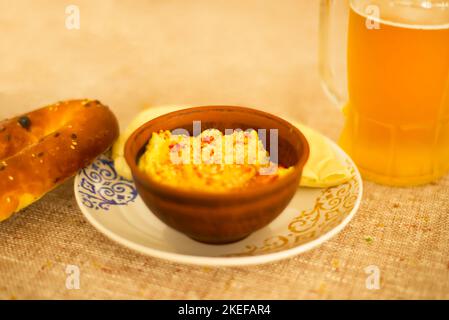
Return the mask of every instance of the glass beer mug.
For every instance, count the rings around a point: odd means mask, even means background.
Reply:
[[[322,0],[320,16],[320,71],[325,89],[337,104],[343,107],[345,123],[339,143],[354,160],[365,178],[383,184],[401,186],[424,184],[443,176],[449,169],[449,0],[432,1],[404,0]]]

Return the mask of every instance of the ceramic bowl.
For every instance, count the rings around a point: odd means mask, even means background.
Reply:
[[[125,158],[131,170],[137,190],[144,202],[157,217],[171,227],[198,241],[213,244],[222,244],[238,241],[270,223],[284,210],[297,190],[303,168],[309,156],[309,146],[304,136],[296,127],[284,120],[271,114],[250,108],[229,106],[208,106],[184,109],[161,116],[146,123],[132,134],[125,145]],[[293,166],[293,172],[268,184],[255,188],[250,188],[222,193],[215,193],[204,191],[191,191],[162,184],[143,172],[138,167],[138,162],[153,132],[164,130],[184,129],[193,135],[193,121],[201,121],[201,131],[215,127],[224,133],[226,129],[266,129],[266,149],[270,150],[270,130],[278,129],[278,163],[284,167]]]

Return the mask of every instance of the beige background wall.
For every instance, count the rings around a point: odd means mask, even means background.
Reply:
[[[125,123],[135,111],[148,105],[177,103],[198,105],[211,104],[225,104],[254,106],[276,113],[288,113],[305,122],[335,135],[339,130],[328,129],[329,121],[339,114],[322,94],[316,70],[318,15],[318,1],[294,0],[271,1],[267,0],[189,0],[185,1],[153,0],[128,2],[115,0],[75,1],[23,1],[11,1],[1,0],[0,22],[3,30],[0,45],[0,103],[1,107],[0,116],[4,117],[61,99],[76,97],[96,97],[109,104]],[[70,30],[65,29],[65,7],[72,3],[79,5],[81,16],[81,30]],[[329,114],[318,122],[311,115],[310,110],[322,111]]]

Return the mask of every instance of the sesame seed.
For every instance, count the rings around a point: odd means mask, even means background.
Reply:
[[[31,121],[29,117],[25,115],[26,116],[21,116],[18,120],[18,124],[23,128],[28,130],[29,129],[31,125]]]
[[[73,150],[75,150],[75,146],[73,145],[72,145],[69,147]]]
[[[11,198],[9,197],[7,197],[6,200],[9,204],[11,202]]]
[[[78,143],[76,141],[72,141],[72,145],[76,146]]]
[[[14,177],[12,176],[8,176],[8,179],[12,181],[14,180]]]
[[[38,161],[42,164],[45,162],[43,161],[45,160],[41,159]]]

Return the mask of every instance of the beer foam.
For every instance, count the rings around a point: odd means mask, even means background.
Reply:
[[[412,29],[432,30],[449,29],[449,0],[436,1],[399,0],[394,2],[387,0],[380,1],[364,0],[350,0],[351,9],[361,16],[379,23],[396,27]],[[379,14],[376,18],[376,9]]]

